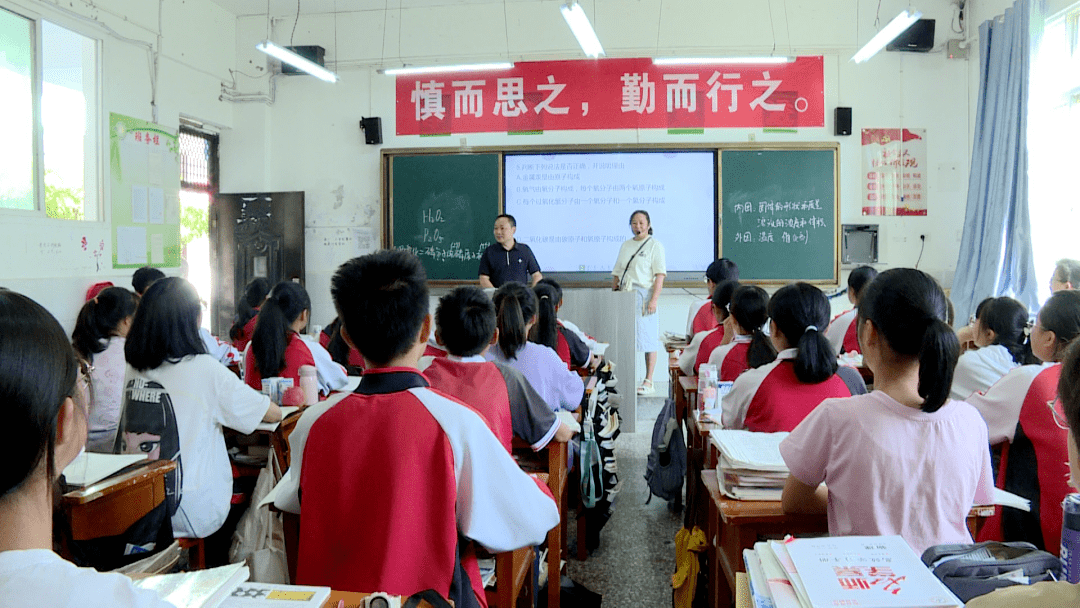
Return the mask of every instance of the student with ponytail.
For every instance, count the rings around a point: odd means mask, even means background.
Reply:
[[[574,334],[563,329],[557,316],[557,312],[561,299],[561,293],[549,283],[542,279],[533,289],[538,301],[538,321],[532,328],[529,334],[530,341],[552,348],[569,369],[573,367],[585,367],[589,363],[590,351],[583,341]]]
[[[726,280],[717,284],[711,294],[709,310],[716,323],[712,328],[696,333],[678,358],[678,364],[681,371],[688,376],[696,375],[701,364],[707,362],[714,349],[730,342],[730,337],[726,337],[726,322],[729,316],[728,308],[732,294],[739,284],[736,280]]]
[[[832,320],[825,331],[826,336],[837,355],[847,352],[861,353],[856,333],[858,308],[861,296],[867,286],[878,274],[877,270],[870,266],[859,266],[850,272],[847,282],[847,296],[854,308],[839,315]]]
[[[951,395],[952,399],[963,400],[975,393],[984,392],[1011,370],[1021,365],[1038,362],[1031,353],[1026,334],[1029,330],[1029,315],[1026,307],[1017,300],[1008,297],[992,298],[977,309],[975,321],[970,325],[971,338],[976,348],[962,352],[955,371]]]
[[[234,318],[234,322],[229,331],[229,336],[234,347],[242,353],[249,343],[253,334],[259,310],[270,289],[270,285],[266,279],[261,277],[252,280],[246,287],[244,294],[237,307],[237,312]]]
[[[126,289],[118,287],[107,287],[86,302],[80,311],[72,335],[72,342],[77,353],[84,362],[90,366],[92,390],[89,418],[89,432],[85,448],[90,452],[111,453],[120,417],[123,395],[123,383],[125,371],[124,344],[135,313],[137,302],[135,294]]]
[[[333,360],[324,347],[301,333],[306,326],[310,316],[310,299],[305,289],[298,283],[291,281],[282,281],[276,285],[261,307],[249,347],[245,355],[245,383],[260,391],[263,378],[276,377],[293,378],[296,387],[300,386],[299,368],[305,365],[316,366],[320,394],[324,396],[345,386],[348,379],[344,368]]]
[[[722,423],[725,428],[765,432],[792,431],[822,400],[866,393],[865,385],[857,371],[849,367],[839,367],[831,346],[819,328],[827,324],[830,308],[826,296],[817,287],[801,282],[788,285],[777,291],[768,303],[771,341],[778,352],[773,362],[746,371],[736,379],[732,389],[722,400]]]
[[[0,549],[0,606],[46,606],[58,608],[81,607],[169,608],[173,606],[150,591],[137,589],[127,576],[77,567],[54,553],[53,511],[60,499],[56,495],[60,473],[82,451],[87,432],[86,378],[80,374],[77,357],[57,320],[36,302],[18,293],[0,288],[0,402],[9,439],[0,444],[0,456],[5,464],[0,471]]]
[[[720,381],[733,381],[746,370],[760,367],[775,360],[777,354],[769,337],[764,334],[763,328],[768,319],[767,313],[769,300],[767,293],[761,288],[753,285],[744,285],[737,288],[731,296],[730,315],[726,322],[726,331],[733,337],[731,342],[713,350],[707,362],[718,367]]]
[[[572,411],[578,407],[584,392],[584,383],[578,375],[570,370],[553,349],[537,343],[528,341],[527,337],[538,319],[538,300],[533,290],[520,283],[512,282],[505,284],[495,292],[493,299],[496,308],[498,333],[497,343],[484,354],[486,360],[504,364],[520,371],[553,411],[565,410]]]
[[[1005,442],[997,475],[998,486],[1031,501],[1031,512],[1000,507],[983,528],[979,539],[992,540],[1027,541],[1056,555],[1059,551],[1062,519],[1061,501],[1070,491],[1067,484],[1067,431],[1054,419],[1061,416],[1056,394],[1062,361],[1068,345],[1080,334],[1080,291],[1063,290],[1053,294],[1040,311],[1029,337],[1030,350],[1042,364],[1022,365],[1009,372],[983,394],[973,394],[966,400],[979,410],[989,429],[990,445]]]
[[[985,427],[970,404],[947,399],[960,346],[951,327],[945,321],[948,303],[937,281],[921,271],[904,268],[884,271],[867,288],[859,306],[858,334],[867,366],[875,373],[874,391],[866,395],[823,401],[779,446],[790,473],[782,497],[785,512],[828,513],[829,535],[901,535],[918,555],[935,544],[972,542],[965,520],[973,504],[988,504],[992,497],[992,477]]]

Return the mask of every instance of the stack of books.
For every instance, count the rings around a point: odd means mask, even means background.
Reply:
[[[283,585],[247,581],[251,572],[244,563],[239,563],[210,569],[145,577],[135,580],[135,586],[155,592],[164,600],[180,608],[321,608],[332,592],[329,587]]]
[[[788,475],[788,469],[780,454],[779,444],[789,433],[758,433],[741,430],[712,430],[709,439],[719,451],[717,474],[721,491],[725,495],[738,500],[779,501]]]
[[[865,608],[963,607],[963,603],[935,577],[900,536],[851,536],[784,540],[755,543],[754,549],[743,551],[750,582],[751,599],[754,608],[819,608],[839,606]]]

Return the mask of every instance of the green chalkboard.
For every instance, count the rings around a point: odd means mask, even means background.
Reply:
[[[492,232],[494,221],[499,212],[500,180],[499,154],[437,154],[392,156],[389,160],[388,176],[391,187],[388,201],[391,221],[388,232],[391,247],[411,250],[419,256],[431,280],[474,280],[478,278],[479,259],[486,247],[495,241]]]
[[[838,279],[837,149],[833,147],[813,148],[721,150],[721,171],[722,255],[738,262],[741,280],[772,282],[802,281],[835,283]]]

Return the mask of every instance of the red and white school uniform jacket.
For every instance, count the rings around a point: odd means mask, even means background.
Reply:
[[[310,365],[316,367],[320,394],[326,395],[345,386],[349,379],[345,370],[333,360],[327,351],[315,341],[302,336],[292,331],[284,354],[285,366],[278,372],[279,377],[292,378],[296,387],[300,386],[299,368],[304,365]],[[250,348],[244,352],[244,382],[256,390],[262,390],[262,377]]]
[[[688,328],[687,335],[692,336],[703,331],[707,331],[715,328],[720,325],[712,311],[712,303],[711,299],[706,299],[705,301],[691,306],[690,319],[688,323]]]
[[[422,370],[432,387],[468,404],[481,414],[507,451],[511,451],[513,435],[517,435],[530,444],[534,451],[543,449],[555,435],[560,423],[557,417],[519,371],[511,367],[485,360],[482,355],[463,357],[449,356],[426,359],[427,365],[421,364]]]
[[[720,339],[713,339],[713,347],[723,339],[724,326],[719,325],[712,329],[695,334],[692,339],[689,345],[683,350],[678,359],[678,365],[683,374],[687,376],[692,376],[696,375],[698,364],[697,358],[703,343],[710,335],[720,332]]]
[[[734,381],[744,372],[750,368],[748,361],[748,351],[752,339],[752,335],[736,335],[730,343],[714,349],[707,362],[717,366],[720,381]]]
[[[825,332],[825,336],[833,347],[837,355],[849,352],[861,353],[857,336],[857,309],[852,309],[837,316],[831,321]]]
[[[707,333],[703,338],[696,354],[693,371],[696,375],[701,364],[707,363],[711,355],[716,348],[720,346],[725,336],[725,327],[719,326]]]
[[[243,352],[247,346],[251,339],[259,316],[256,313],[241,329],[240,334],[237,338],[233,340],[232,344],[238,351]],[[258,307],[254,310],[258,311]]]
[[[381,590],[393,595],[410,595],[429,588],[454,601],[456,606],[487,606],[474,555],[465,540],[474,540],[495,553],[538,544],[559,521],[558,508],[544,485],[522,471],[475,410],[428,386],[424,376],[412,368],[368,369],[355,393],[337,395],[304,411],[289,439],[293,463],[277,487],[276,507],[301,514],[297,584],[326,586],[349,591]]]
[[[575,333],[563,326],[562,321],[557,322],[557,338],[556,351],[562,361],[566,362],[569,369],[575,367],[584,367],[588,364],[591,353],[589,348]]]
[[[1058,427],[1047,405],[1056,398],[1061,366],[1055,363],[1040,365],[1025,365],[1012,370],[983,394],[974,394],[966,400],[978,409],[988,424],[989,443],[1010,442],[1003,449],[997,479],[997,486],[1031,501],[1031,512],[1024,512],[1010,508],[999,507],[984,527],[979,540],[1027,541],[1057,556],[1060,548],[1062,517],[1061,502],[1070,491],[1067,482],[1069,472],[1067,445],[1068,431]],[[1058,415],[1064,420],[1058,403]]]
[[[799,381],[794,372],[794,361],[797,351],[794,347],[781,351],[773,362],[754,369],[747,370],[735,380],[732,389],[722,400],[722,424],[725,429],[744,429],[756,432],[790,432],[815,408],[824,400],[830,398],[843,398],[866,393],[865,385],[855,368],[841,366],[833,376],[820,383],[808,384]]]

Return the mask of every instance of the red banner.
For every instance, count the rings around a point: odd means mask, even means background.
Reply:
[[[615,59],[539,62],[521,62],[507,70],[399,76],[396,81],[397,135],[596,129],[666,129],[800,127],[823,127],[825,117],[823,62],[822,56],[810,56],[779,64],[654,65],[651,59]]]

